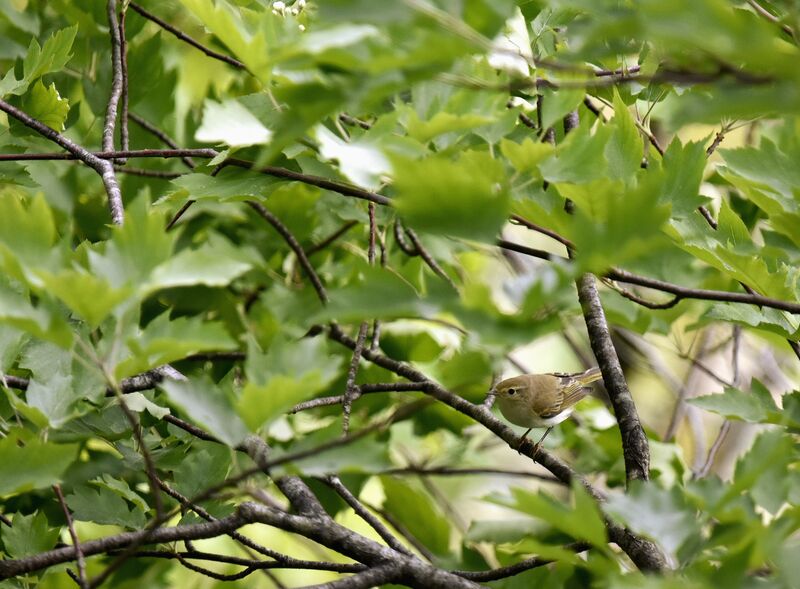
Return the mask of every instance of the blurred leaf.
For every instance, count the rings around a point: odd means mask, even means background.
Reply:
[[[208,429],[209,432],[230,447],[235,447],[242,442],[249,432],[246,426],[235,411],[233,402],[228,394],[218,385],[212,382],[207,378],[199,378],[189,381],[165,380],[159,385],[167,394],[171,402],[175,404],[193,420]]]
[[[690,508],[680,489],[675,487],[669,490],[662,489],[651,483],[638,483],[631,485],[627,494],[614,494],[609,497],[606,506],[606,512],[628,526],[632,531],[645,535],[658,543],[666,552],[674,557],[682,545],[699,532],[699,523],[694,510]]]
[[[380,480],[385,496],[384,509],[402,522],[406,529],[428,549],[433,553],[439,556],[449,555],[450,524],[442,513],[438,511],[428,496],[421,491],[416,489],[406,482],[390,476],[381,476]]]
[[[327,341],[321,338],[311,338],[292,341],[279,337],[274,340],[266,353],[261,353],[252,345],[249,350],[245,366],[248,381],[237,403],[238,413],[251,430],[255,430],[282,414],[296,403],[313,397],[325,389],[339,374],[341,359],[330,355]]]
[[[504,185],[502,165],[487,153],[473,152],[462,152],[456,161],[438,155],[417,161],[393,158],[393,165],[398,209],[411,228],[482,241],[493,241],[508,214],[509,200]]]
[[[23,440],[15,435],[16,432],[12,431],[0,441],[0,495],[10,495],[50,486],[58,482],[62,474],[75,458],[78,446],[73,444],[58,444],[43,442],[33,438]]]

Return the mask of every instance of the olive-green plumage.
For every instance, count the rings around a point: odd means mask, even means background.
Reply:
[[[513,424],[529,428],[540,427],[551,427],[567,419],[574,409],[575,404],[591,392],[591,383],[603,378],[599,368],[594,367],[582,373],[570,374],[555,373],[549,374],[529,374],[513,377],[502,381],[495,386],[494,390],[499,408],[504,417]]]

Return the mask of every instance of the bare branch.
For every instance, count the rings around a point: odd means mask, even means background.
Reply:
[[[330,475],[322,480],[335,491],[354,511],[360,517],[370,525],[387,544],[391,548],[399,552],[409,556],[413,556],[411,552],[399,542],[397,538],[371,513],[360,502],[343,484],[339,478],[334,475]]]
[[[131,8],[145,18],[150,20],[182,41],[192,46],[211,58],[219,60],[239,69],[245,70],[246,66],[241,62],[232,57],[220,53],[208,48],[163,20],[146,10],[137,3],[131,1],[129,4]]]
[[[129,112],[129,97],[127,59],[127,44],[125,24],[127,10],[127,6],[124,2],[120,10],[119,15],[120,60],[120,68],[122,83],[120,121],[120,145],[122,150],[127,150],[130,148],[129,141],[129,130],[128,126]],[[120,164],[126,163],[122,160]]]
[[[329,301],[327,293],[320,279],[298,241],[287,227],[273,214],[264,207],[261,203],[254,201],[247,201],[247,204],[252,208],[269,223],[273,226],[278,233],[282,236],[297,257],[298,261],[303,268],[312,284],[321,302],[325,304]]]
[[[124,220],[124,212],[121,191],[114,172],[113,165],[77,144],[38,120],[32,117],[0,98],[0,110],[32,129],[44,137],[64,148],[70,154],[51,154],[59,157],[27,158],[23,153],[16,157],[0,157],[0,161],[23,161],[27,159],[78,159],[96,171],[101,177],[108,197],[112,220],[116,225],[121,225]]]
[[[107,103],[103,134],[102,146],[104,151],[114,151],[114,137],[119,101],[123,91],[123,83],[120,27],[117,17],[117,0],[107,0],[107,14],[111,46],[112,80],[111,92]]]
[[[141,544],[144,539],[149,543],[167,543],[189,539],[190,540],[214,537],[239,528],[249,522],[241,515],[241,508],[232,515],[214,522],[150,529],[121,533],[117,535],[81,543],[81,551],[85,557],[123,549],[134,544]],[[77,559],[77,552],[74,546],[67,546],[18,559],[9,559],[0,561],[0,579],[10,578],[71,561]]]
[[[355,382],[368,328],[368,322],[362,321],[360,325],[347,376],[343,401],[343,418],[342,422],[343,428],[343,434],[347,435],[349,431],[350,418],[352,403],[359,395],[359,389],[356,385]]]
[[[600,302],[594,276],[586,273],[577,280],[578,294],[583,311],[591,346],[602,372],[605,386],[608,391],[620,429],[628,482],[638,479],[649,480],[649,444],[639,419],[638,413],[630,392],[608,329],[604,311]]]

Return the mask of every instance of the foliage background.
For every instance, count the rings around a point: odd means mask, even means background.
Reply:
[[[343,587],[390,583],[433,587],[433,571],[494,571],[473,580],[497,586],[796,586],[800,512],[798,346],[800,223],[800,82],[797,2],[509,0],[324,0],[288,3],[247,0],[136,2],[0,0],[0,108],[8,115],[0,132],[0,389],[1,572],[64,544],[111,538],[158,523],[179,526],[234,517],[236,506],[255,499],[273,517],[287,509],[303,518],[299,480],[334,520],[308,520],[348,535],[340,545],[271,519],[242,532],[283,564],[264,571],[246,569],[265,554],[221,533],[195,543],[163,542],[159,554],[87,555],[83,580],[75,563],[36,567],[2,581],[3,587],[57,587],[101,581],[110,586],[302,586],[329,581]],[[521,372],[577,371],[592,365],[603,343],[587,337],[586,317],[575,291],[593,273],[614,345],[610,363],[598,356],[619,421],[647,434],[644,448],[619,430],[610,405],[591,399],[551,434],[537,460],[482,404],[494,381]],[[403,572],[359,551],[357,537],[379,540],[384,531],[414,564]],[[659,574],[643,577],[641,561],[619,542],[620,527],[656,542],[642,550],[661,563]],[[88,152],[167,148],[198,149],[106,158]],[[329,563],[331,571],[313,571],[280,555]],[[56,143],[81,162],[58,160]],[[384,521],[367,525],[353,506]],[[200,51],[169,30],[199,41]],[[627,459],[643,460],[638,476]],[[629,384],[635,406],[623,402]]]

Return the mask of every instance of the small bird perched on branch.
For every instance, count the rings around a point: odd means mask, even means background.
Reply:
[[[502,381],[493,388],[502,415],[513,424],[529,428],[522,437],[518,449],[523,445],[528,434],[534,428],[547,427],[546,431],[534,447],[534,458],[541,444],[554,426],[567,419],[574,409],[576,404],[592,391],[590,384],[603,378],[599,368],[593,367],[582,373],[568,374],[564,373],[530,374],[516,376]]]

